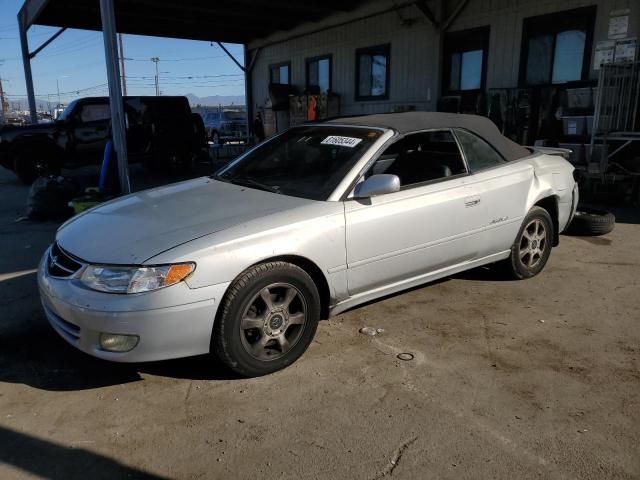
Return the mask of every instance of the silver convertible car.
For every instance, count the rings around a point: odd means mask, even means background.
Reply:
[[[501,262],[517,280],[538,275],[576,210],[578,192],[571,165],[555,152],[524,148],[503,137],[491,121],[482,117],[451,114],[413,112],[355,117],[293,127],[249,151],[212,176],[139,192],[106,203],[71,219],[58,230],[55,242],[42,257],[38,277],[44,311],[51,325],[68,343],[96,357],[121,362],[151,361],[213,352],[239,375],[258,376],[281,369],[298,359],[312,342],[319,321],[371,300],[485,264]]]

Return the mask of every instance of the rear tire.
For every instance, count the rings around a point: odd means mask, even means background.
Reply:
[[[223,300],[213,328],[211,348],[218,358],[238,374],[248,377],[262,376],[284,368],[296,361],[307,349],[314,337],[320,316],[320,299],[317,288],[309,275],[299,267],[285,262],[277,261],[254,266],[244,272],[230,287]]]
[[[530,278],[540,273],[546,264],[551,252],[554,235],[552,219],[546,210],[535,205],[526,216],[511,249],[511,254],[505,263],[511,276],[517,279],[523,279]]]

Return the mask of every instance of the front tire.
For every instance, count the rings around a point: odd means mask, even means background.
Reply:
[[[534,206],[526,216],[511,249],[511,254],[507,262],[509,272],[515,279],[525,279],[533,277],[542,271],[550,255],[554,236],[552,219],[547,211],[540,207]]]
[[[212,337],[212,351],[235,372],[246,377],[262,376],[284,368],[296,361],[306,350],[314,337],[320,316],[320,299],[317,288],[309,275],[299,267],[285,262],[270,262],[249,268],[231,285],[220,306],[221,312],[215,322]]]
[[[14,160],[14,172],[25,185],[31,185],[35,179],[41,176],[55,175],[59,175],[61,171],[59,163],[54,159],[47,159],[47,153],[43,150],[26,148],[15,153]],[[48,153],[49,157],[52,153]]]

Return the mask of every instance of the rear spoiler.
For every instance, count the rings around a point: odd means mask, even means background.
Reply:
[[[539,153],[543,154],[561,156],[568,160],[572,152],[572,150],[564,148],[559,148],[536,146],[525,146],[533,153]]]

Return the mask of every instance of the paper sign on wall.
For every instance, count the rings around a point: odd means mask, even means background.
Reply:
[[[616,42],[613,40],[606,40],[597,42],[595,49],[594,60],[594,69],[599,71],[601,65],[611,63],[614,61],[614,57],[615,47]]]
[[[634,38],[631,39],[619,40],[616,42],[615,53],[615,63],[626,62],[633,62],[636,56],[636,52],[637,40]]]
[[[609,39],[618,39],[627,37],[629,22],[629,15],[618,15],[609,17],[608,36]]]

